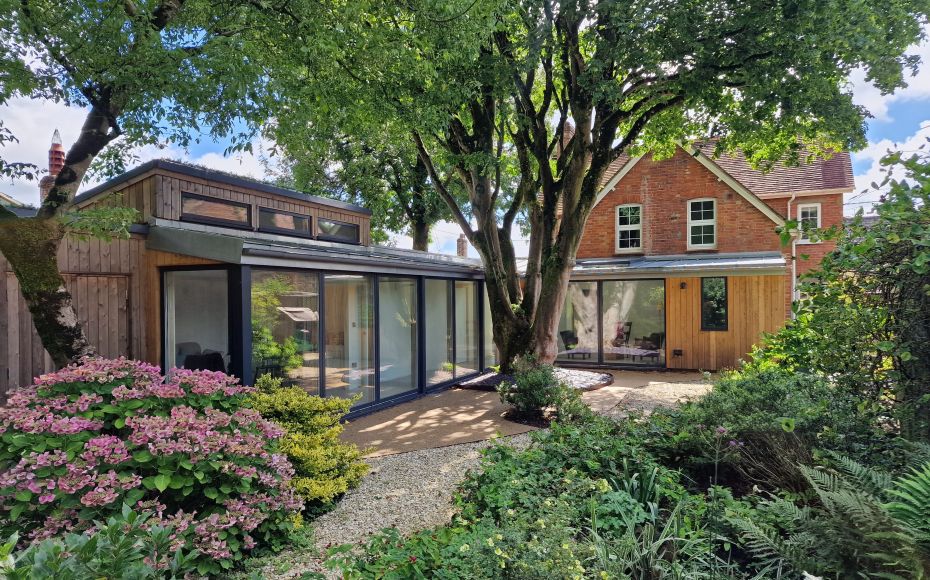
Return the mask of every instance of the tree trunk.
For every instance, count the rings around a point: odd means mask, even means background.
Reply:
[[[58,270],[57,252],[64,234],[64,229],[56,219],[24,218],[0,221],[0,251],[9,262],[19,282],[21,292],[33,317],[33,322],[38,334],[56,366],[61,367],[94,352],[87,340],[79,323],[63,278]]]
[[[430,229],[430,224],[424,222],[420,220],[411,221],[411,230],[413,241],[412,249],[426,252],[428,248]]]
[[[40,339],[57,367],[62,367],[96,351],[89,343],[77,318],[70,294],[58,269],[57,251],[66,232],[59,218],[72,201],[91,162],[109,142],[118,136],[118,131],[114,124],[115,110],[104,111],[95,105],[88,113],[79,137],[66,154],[64,166],[56,177],[55,183],[40,207],[36,218],[14,218],[0,216],[0,251],[10,263],[20,285],[21,293],[32,315],[35,328]]]

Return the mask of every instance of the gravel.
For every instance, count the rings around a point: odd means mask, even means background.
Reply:
[[[344,544],[363,545],[370,537],[384,528],[395,527],[403,535],[448,523],[453,515],[452,497],[456,487],[464,478],[467,471],[478,466],[481,449],[490,445],[491,440],[409,452],[368,459],[371,470],[357,488],[347,493],[334,509],[312,521],[318,551],[324,554],[328,547]],[[321,559],[309,552],[306,559],[289,557],[293,564],[286,572],[280,573],[265,569],[266,578],[294,578],[306,571],[323,571]],[[518,448],[524,448],[530,443],[529,432],[501,439]]]

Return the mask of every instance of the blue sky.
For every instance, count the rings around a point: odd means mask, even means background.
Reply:
[[[847,196],[845,210],[850,216],[861,207],[867,211],[879,194],[874,192],[862,193],[873,182],[882,182],[880,159],[890,149],[914,151],[930,138],[930,42],[912,47],[908,52],[920,55],[923,64],[917,76],[908,79],[909,86],[890,95],[881,95],[864,80],[864,75],[857,70],[850,79],[854,100],[874,115],[868,122],[868,147],[852,154],[857,189]],[[31,162],[45,168],[49,143],[54,129],[59,129],[66,147],[76,139],[83,119],[83,113],[55,103],[18,99],[0,108],[0,117],[21,141],[4,147],[4,159]],[[226,144],[205,140],[186,149],[147,147],[140,151],[142,161],[159,157],[180,158],[221,170],[260,178],[264,176],[265,168],[260,159],[271,143],[258,141],[252,145],[256,154],[241,154],[228,157],[223,155]],[[446,222],[436,225],[429,250],[455,254],[455,241],[460,231],[455,224]],[[28,203],[38,203],[37,182],[22,181],[0,182],[0,191]],[[408,236],[396,236],[398,247],[409,247],[412,242]],[[525,253],[526,241],[517,239],[515,243],[518,255]],[[94,185],[88,181],[83,187]]]

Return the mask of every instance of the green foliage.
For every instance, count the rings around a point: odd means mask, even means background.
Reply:
[[[559,399],[561,386],[555,375],[553,365],[540,364],[534,357],[530,356],[525,358],[519,358],[513,364],[513,383],[504,380],[497,388],[502,402],[511,405],[518,414],[529,416],[541,416],[546,409],[554,405]]]
[[[117,238],[129,238],[129,227],[138,221],[140,213],[136,210],[128,207],[100,207],[65,213],[62,217],[62,223],[67,227],[70,234],[80,239],[96,238],[108,242]]]
[[[140,580],[150,578],[175,579],[195,573],[196,567],[192,553],[178,550],[170,528],[145,526],[150,515],[133,511],[124,504],[121,515],[115,515],[96,525],[92,533],[73,533],[33,544],[19,553],[12,552],[19,539],[15,533],[5,545],[0,546],[0,574],[6,580],[95,580],[101,578],[116,580]]]
[[[282,305],[281,297],[294,290],[293,284],[287,276],[269,276],[253,284],[251,293],[252,307],[252,347],[254,360],[264,362],[272,361],[286,371],[302,366],[303,362],[298,343],[294,337],[287,337],[281,342],[275,341],[273,332],[280,315],[278,308]]]
[[[826,575],[837,574],[842,577],[925,578],[930,574],[930,537],[926,524],[926,506],[930,504],[930,463],[914,469],[912,476],[895,480],[848,459],[837,457],[838,471],[800,467],[817,500],[801,510],[785,499],[765,500],[759,504],[760,515],[755,522],[734,517],[732,523],[739,529],[742,541],[758,567]],[[906,508],[900,503],[887,501],[891,498],[906,498]],[[776,523],[765,524],[766,515]]]
[[[281,380],[266,375],[259,378],[256,385],[259,390],[250,397],[250,406],[260,412],[262,416],[280,425],[287,432],[280,441],[280,448],[288,457],[294,467],[296,475],[292,480],[292,484],[298,493],[316,509],[320,509],[331,504],[334,500],[356,485],[367,472],[368,467],[362,460],[362,451],[355,445],[342,442],[339,437],[343,429],[340,422],[355,401],[336,397],[325,398],[311,395],[299,387],[284,387]]]

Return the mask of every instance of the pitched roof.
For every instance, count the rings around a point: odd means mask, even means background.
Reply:
[[[761,196],[802,192],[841,190],[854,190],[854,182],[850,155],[846,152],[838,152],[828,159],[817,158],[811,163],[794,166],[779,164],[767,172],[753,168],[741,153],[723,154],[718,157],[713,157],[715,145],[712,141],[693,145],[719,167],[754,194]],[[622,155],[609,165],[601,180],[602,188],[630,161],[630,156]]]
[[[23,203],[8,195],[0,192],[0,205],[7,207],[27,207],[25,203]]]

